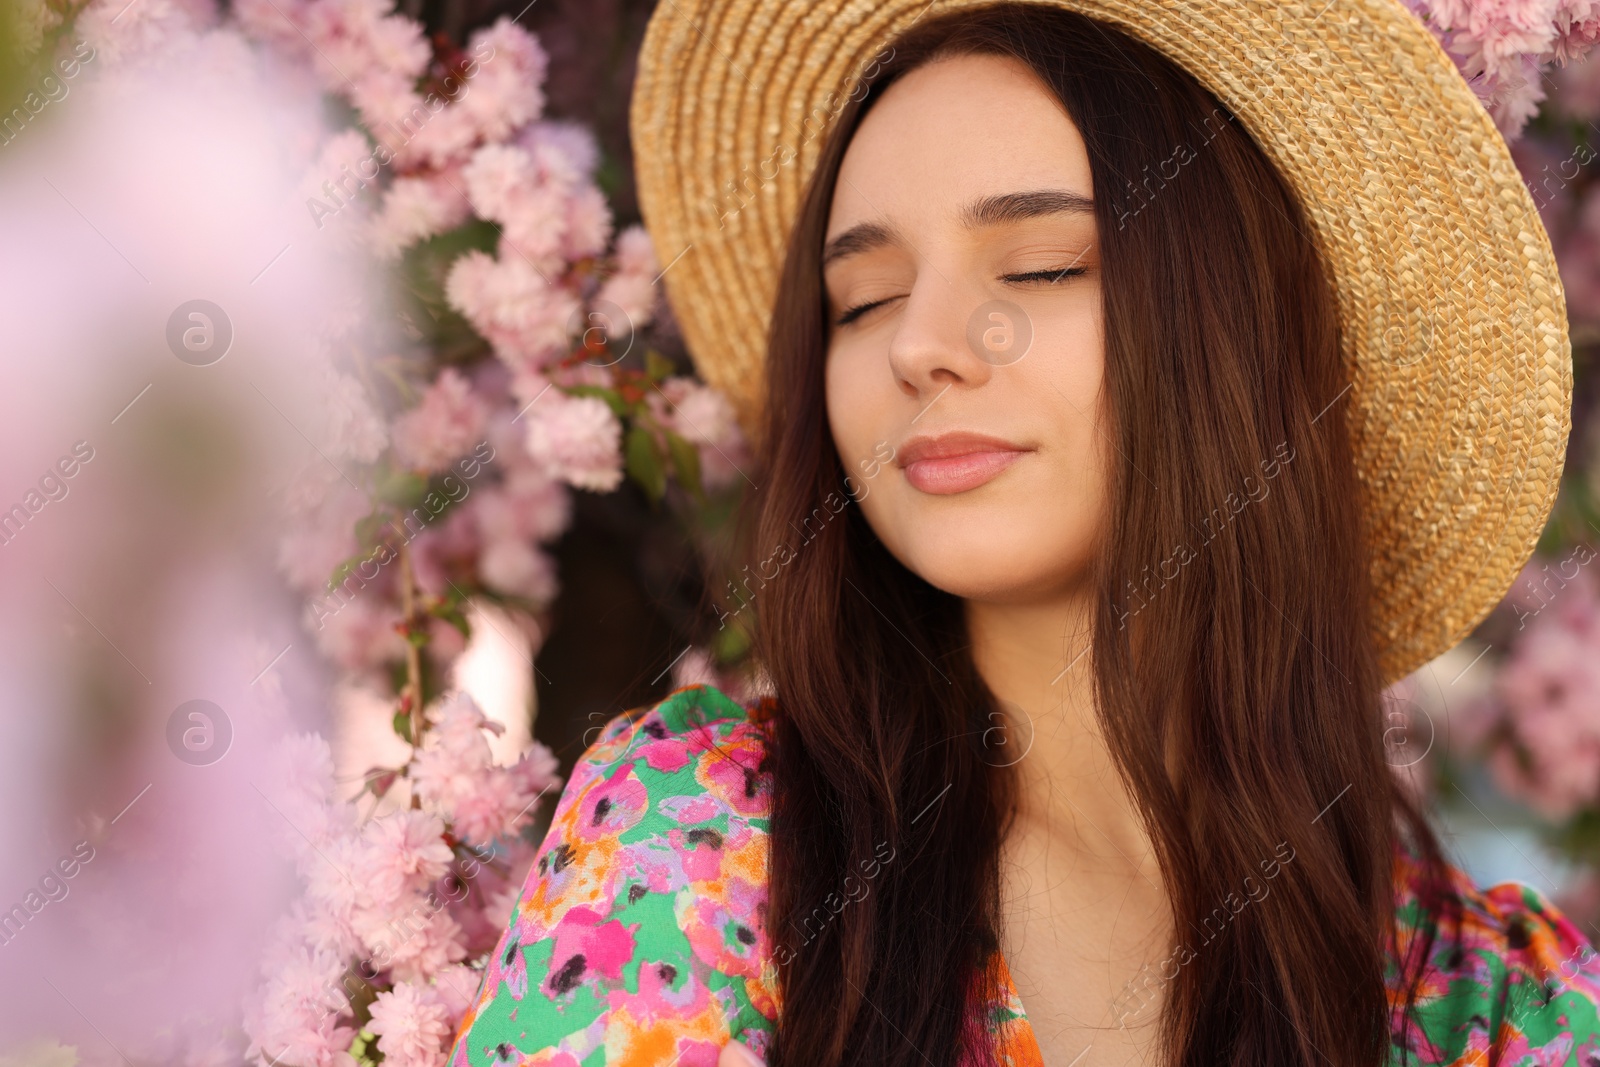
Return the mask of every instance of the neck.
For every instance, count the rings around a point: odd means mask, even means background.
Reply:
[[[1018,825],[1044,831],[1061,845],[1073,849],[1082,861],[1150,874],[1156,869],[1152,847],[1098,725],[1092,682],[1091,591],[1085,589],[1030,603],[965,600],[967,628],[977,669],[1001,703],[1007,721],[985,737],[993,763],[1013,765],[1019,777]]]

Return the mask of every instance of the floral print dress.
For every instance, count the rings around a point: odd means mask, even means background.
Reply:
[[[576,765],[478,991],[457,1032],[449,1067],[515,1064],[530,1067],[714,1067],[722,1045],[736,1038],[764,1056],[781,1006],[765,923],[767,834],[770,798],[759,719],[772,712],[768,702],[747,709],[714,687],[694,685],[614,718]],[[1509,883],[1482,890],[1451,868],[1466,909],[1461,941],[1437,938],[1410,1026],[1403,1026],[1393,960],[1389,965],[1394,1019],[1391,1063],[1437,1065],[1528,1067],[1600,1067],[1600,959],[1571,921],[1532,888]],[[1002,956],[993,958],[1005,997],[984,1012],[1003,1064],[1025,1067],[1043,1062]],[[1403,948],[1430,923],[1411,890],[1417,870],[1411,857],[1397,861],[1397,905]]]

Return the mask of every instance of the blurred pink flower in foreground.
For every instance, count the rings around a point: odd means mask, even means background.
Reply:
[[[274,930],[274,943],[262,960],[260,991],[246,1001],[245,1025],[257,1063],[346,1065],[356,1034],[350,1022],[352,994],[365,983],[378,989],[369,1027],[388,1062],[437,1067],[477,987],[480,974],[462,963],[496,936],[510,908],[506,890],[520,888],[534,853],[517,835],[533,820],[536,802],[560,787],[554,756],[536,742],[511,767],[494,764],[484,731],[500,731],[467,695],[456,691],[428,710],[431,728],[404,768],[381,772],[393,783],[409,782],[423,808],[403,807],[359,821],[353,804],[338,795],[326,742],[310,734],[287,738],[280,746],[267,794],[299,831],[280,837],[303,879],[304,893]]]
[[[50,12],[31,1],[23,38],[42,48],[65,15],[96,50],[81,95],[50,113],[96,114],[95,134],[29,171],[26,153],[7,145],[12,215],[0,261],[21,313],[7,324],[19,361],[16,397],[0,425],[0,457],[34,480],[68,447],[91,469],[28,531],[4,597],[18,752],[65,763],[61,705],[90,721],[114,709],[217,697],[239,715],[228,765],[198,772],[187,755],[202,716],[150,722],[136,760],[93,780],[82,845],[103,849],[68,916],[5,958],[29,974],[37,952],[110,963],[71,985],[96,1032],[150,1062],[349,1067],[378,1053],[396,1067],[439,1067],[535,855],[525,834],[560,781],[552,754],[527,740],[527,709],[486,697],[496,722],[447,680],[480,626],[520,632],[519,660],[537,653],[560,581],[549,545],[569,528],[574,488],[605,493],[622,485],[624,420],[633,446],[668,443],[638,431],[667,429],[697,449],[702,483],[728,486],[748,453],[726,400],[649,351],[644,373],[617,365],[658,311],[660,262],[642,226],[618,232],[596,179],[599,145],[583,126],[542,118],[547,57],[538,40],[508,17],[471,34],[463,51],[433,41],[390,0],[96,0]],[[318,734],[330,697],[315,651],[336,670],[338,692],[366,691],[389,747],[362,746],[342,714],[337,753]],[[77,1003],[39,991],[0,1006],[8,1037],[75,1033]],[[46,775],[19,758],[0,781],[20,824],[31,826]],[[191,357],[190,334],[203,319],[206,336],[228,336],[221,369]],[[414,245],[444,234],[472,251],[400,273],[452,244]],[[246,518],[204,508],[209,494],[247,497]],[[253,845],[275,833],[287,851],[287,866]],[[101,364],[57,370],[79,352],[114,354]],[[50,860],[27,842],[18,872]],[[239,556],[248,581],[206,553]],[[695,477],[675,439],[674,476]],[[85,761],[115,762],[93,736]],[[173,1002],[201,1017],[170,1026]],[[448,338],[428,334],[418,297]],[[191,921],[190,937],[171,933],[174,914]],[[254,461],[224,472],[232,448]],[[130,456],[160,468],[144,481]],[[269,766],[268,740],[288,733]],[[77,937],[95,951],[58,951]],[[46,647],[59,629],[69,653]]]

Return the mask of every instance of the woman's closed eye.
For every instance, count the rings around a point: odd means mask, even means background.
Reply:
[[[867,312],[892,300],[897,297],[890,297],[857,305],[845,310],[835,321],[835,326],[844,326],[856,320]]]
[[[1068,278],[1080,276],[1088,272],[1088,267],[1068,266],[1061,268],[1055,268],[1001,275],[1003,281],[1022,284],[1037,282],[1056,283]],[[835,321],[836,326],[847,325],[870,311],[899,297],[889,297],[853,306],[845,310]]]
[[[1088,272],[1088,267],[1070,266],[1065,267],[1039,270],[1027,272],[1003,275],[1002,279],[1011,282],[1022,282],[1039,281],[1056,282],[1064,278],[1080,276]]]

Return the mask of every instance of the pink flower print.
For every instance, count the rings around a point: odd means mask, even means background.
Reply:
[[[702,981],[682,973],[674,963],[643,960],[639,968],[638,993],[630,993],[624,988],[607,990],[606,1041],[609,1063],[672,1063],[679,1067],[715,1067],[720,1048],[728,1039],[723,1006]],[[682,985],[674,991],[674,982]]]
[[[646,960],[641,962],[638,974],[638,994],[629,994],[625,988],[608,992],[608,1002],[613,1009],[624,1008],[637,1017],[648,1020],[659,1018],[687,1018],[703,1013],[709,1006],[710,992],[705,983],[693,980],[692,976],[682,976],[675,964]]]
[[[1535,1045],[1509,1021],[1503,1023],[1501,1032],[1496,1043],[1498,1055],[1495,1062],[1512,1063],[1525,1067],[1565,1067],[1569,1060],[1573,1039],[1570,1034],[1563,1034],[1549,1044]]]
[[[670,738],[648,742],[637,750],[651,769],[666,773],[672,773],[681,769],[690,762],[691,756],[686,746],[679,740]]]
[[[699,827],[686,831],[675,828],[669,832],[669,841],[674,851],[680,856],[686,877],[692,882],[715,880],[720,877],[723,840],[722,835],[713,828]]]
[[[685,897],[678,914],[678,921],[697,958],[719,971],[750,977],[757,976],[768,953],[764,921],[764,894],[748,883],[736,878],[728,880],[729,892],[721,897]]]
[[[699,765],[697,778],[707,791],[741,814],[759,816],[764,815],[771,810],[768,778],[757,771],[756,760],[749,748],[740,749],[730,734],[730,742],[722,747],[723,756],[714,756]]]
[[[570,843],[563,841],[538,860],[537,867],[541,880],[547,879],[545,890],[540,902],[547,907],[562,900],[569,888],[582,881],[583,869],[575,864],[579,853]],[[524,894],[522,907],[530,905],[536,896],[530,881],[529,893]]]
[[[578,806],[573,828],[573,837],[580,841],[591,841],[618,835],[636,825],[648,809],[648,790],[636,777],[631,762],[618,765],[607,779],[588,790]]]
[[[589,907],[574,907],[563,915],[554,933],[554,945],[550,963],[549,992],[552,997],[568,993],[592,974],[615,980],[621,979],[621,968],[632,959],[635,948],[633,932],[639,925],[626,926],[618,919],[603,921],[604,915]]]

